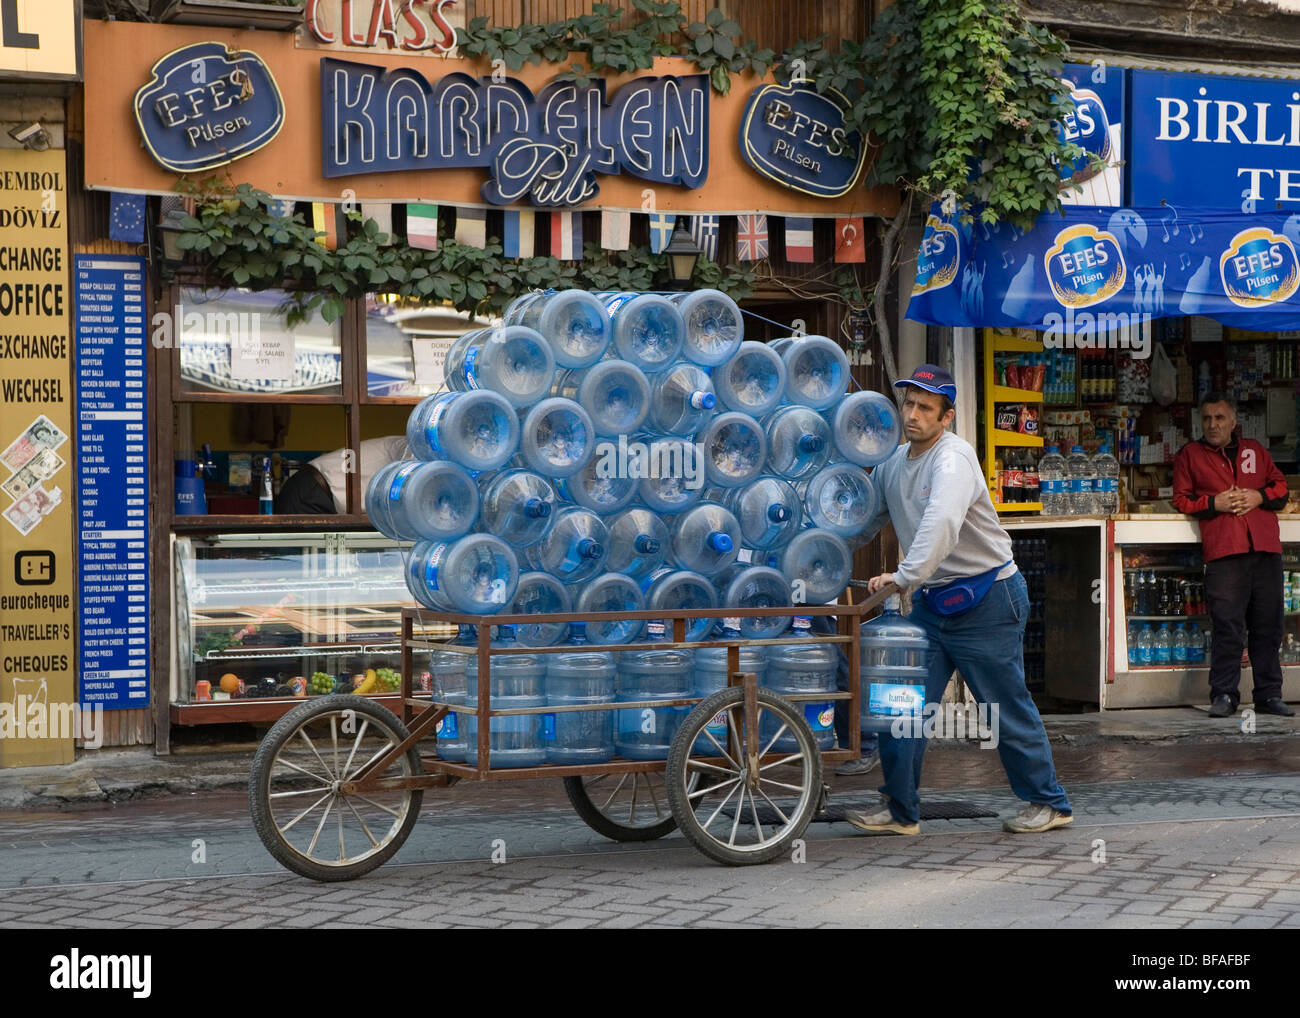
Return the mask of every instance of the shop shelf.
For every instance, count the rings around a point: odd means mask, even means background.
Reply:
[[[991,329],[993,349],[996,352],[1017,352],[1044,353],[1044,343],[1038,340],[1026,340]]]
[[[1028,435],[994,428],[991,433],[993,444],[999,447],[1007,447],[1011,446],[1041,448],[1044,444],[1041,436]]]
[[[992,398],[994,403],[1044,403],[1042,391],[1016,388],[994,384]]]
[[[1031,512],[1040,513],[1042,509],[1042,502],[1021,502],[1017,503],[994,503],[994,507],[997,512]]]

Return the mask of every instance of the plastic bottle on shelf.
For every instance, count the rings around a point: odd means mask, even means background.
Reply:
[[[452,460],[472,472],[497,470],[514,455],[519,443],[520,426],[516,410],[505,397],[495,392],[479,390],[472,392],[450,392],[427,397],[419,403],[408,418],[407,437],[412,454],[420,460]]]
[[[694,572],[664,567],[645,577],[641,582],[646,608],[652,610],[688,610],[716,609],[718,605],[717,593],[709,579]],[[687,619],[685,638],[689,641],[703,640],[715,623],[711,619]],[[673,619],[659,619],[670,639],[674,631]]]
[[[434,700],[458,706],[465,704],[468,655],[445,651],[431,651],[428,665],[432,687],[432,696]],[[461,716],[450,710],[435,727],[437,755],[444,760],[459,762],[465,760],[465,741]],[[476,632],[473,626],[461,625],[454,643],[471,646],[476,640]]]
[[[552,395],[576,401],[590,416],[597,435],[611,437],[635,433],[643,426],[650,408],[650,385],[643,371],[635,365],[625,360],[609,358],[588,369],[568,371],[558,374],[551,390]]]
[[[705,459],[696,443],[681,438],[640,435],[633,440],[638,446],[647,448],[652,467],[638,483],[638,496],[641,502],[654,511],[668,515],[678,514],[701,500],[706,478]]]
[[[741,609],[778,607],[792,604],[790,585],[779,571],[769,567],[734,563],[714,577],[721,607]],[[772,639],[781,635],[791,624],[791,616],[748,617],[741,616],[738,627],[742,637],[753,639]]]
[[[574,609],[568,588],[552,575],[539,571],[530,571],[521,574],[515,596],[507,614],[543,616],[568,613]],[[516,627],[516,639],[523,645],[535,647],[553,646],[563,640],[568,630],[566,623],[540,621],[535,623],[521,624]]]
[[[742,313],[734,300],[717,289],[703,289],[690,292],[671,295],[669,299],[677,306],[685,324],[685,335],[681,354],[686,360],[707,367],[723,364],[733,356],[743,340],[744,328]]]
[[[828,337],[815,335],[805,337],[786,348],[782,355],[786,371],[784,398],[786,403],[806,405],[815,410],[824,410],[834,405],[844,396],[849,383],[850,375],[847,355],[839,345]]]
[[[694,656],[692,650],[667,648],[618,652],[617,657],[615,683],[615,701],[628,703],[683,699],[693,697],[693,672]],[[614,745],[617,756],[637,760],[666,759],[672,742],[690,707],[651,707],[625,708],[614,712]],[[647,642],[662,642],[672,630],[666,630],[663,622],[649,622],[647,626]]]
[[[1155,637],[1154,650],[1155,664],[1160,665],[1167,665],[1172,663],[1172,638],[1169,630],[1168,623],[1161,623]]]
[[[638,582],[629,576],[614,572],[607,572],[582,586],[575,599],[575,611],[584,614],[611,612],[639,612],[645,608],[644,595]],[[644,620],[592,621],[588,623],[588,635],[592,642],[603,644],[620,644],[634,642],[640,637],[644,627]]]
[[[740,548],[740,526],[735,516],[723,506],[715,503],[701,502],[687,510],[674,520],[671,530],[670,558],[680,568],[708,577],[715,575],[735,560]]]
[[[519,573],[517,557],[510,547],[494,535],[478,533],[464,536],[453,542],[422,541],[412,548],[407,562],[406,577],[409,591],[418,602],[431,609],[483,615],[499,613],[514,599]]]
[[[1080,445],[1074,445],[1067,461],[1067,474],[1070,486],[1070,497],[1071,515],[1090,515],[1096,511],[1093,500],[1093,478],[1091,461]]]
[[[1092,463],[1095,511],[1102,515],[1115,515],[1120,511],[1119,500],[1119,477],[1120,471],[1118,462],[1111,453],[1109,444],[1104,444],[1093,458]]]
[[[843,458],[862,467],[873,467],[883,462],[897,449],[902,432],[901,414],[893,400],[882,394],[870,391],[860,391],[847,395],[834,411],[832,430],[835,446]]]
[[[531,568],[548,572],[566,584],[574,584],[590,578],[602,571],[609,552],[608,530],[599,517],[588,509],[574,506],[562,510],[556,514],[555,522],[543,539],[525,550],[524,554]]]
[[[651,389],[650,411],[646,427],[657,432],[681,436],[694,435],[715,414],[717,401],[708,372],[699,366],[688,363],[679,363],[655,376]]]
[[[1142,627],[1138,640],[1138,662],[1141,667],[1148,667],[1156,664],[1155,637],[1150,623],[1145,623]]]
[[[612,572],[622,573],[638,581],[661,567],[667,555],[670,541],[668,529],[660,514],[640,506],[633,506],[606,519],[610,537],[610,553],[605,567]]]
[[[836,463],[829,465],[808,481],[804,494],[804,504],[809,519],[813,525],[846,538],[852,538],[860,534],[875,517],[881,508],[881,496],[878,488],[862,468],[850,463]]]
[[[603,518],[619,512],[632,504],[636,499],[638,491],[638,479],[627,475],[626,471],[610,471],[602,456],[598,455],[588,460],[584,467],[573,475],[556,481],[556,490],[564,499],[591,510]]]
[[[686,328],[682,315],[671,301],[661,295],[624,292],[603,292],[594,295],[603,302],[612,319],[613,347],[618,357],[634,364],[648,375],[668,369],[676,362],[682,350]]]
[[[743,544],[752,549],[768,549],[782,547],[801,529],[804,513],[804,504],[797,491],[789,482],[777,477],[768,476],[759,478],[739,488],[724,489],[724,503],[737,519]]]
[[[1138,623],[1130,623],[1128,627],[1127,637],[1128,660],[1130,668],[1135,667],[1140,663],[1138,640],[1141,631]]]
[[[546,477],[565,478],[580,472],[595,453],[596,437],[593,423],[587,411],[578,403],[561,397],[550,397],[538,403],[527,412],[521,426],[520,451],[529,467]]]
[[[767,471],[791,481],[806,480],[827,464],[834,450],[830,424],[823,416],[810,408],[796,405],[788,405],[780,408],[763,422],[768,448]]]
[[[728,647],[702,649],[695,651],[694,684],[693,696],[708,697],[728,687]],[[717,757],[724,752],[731,752],[728,736],[727,711],[720,711],[696,740],[692,750],[698,755]],[[756,673],[758,685],[766,686],[768,677],[768,648],[760,647],[739,647],[739,671]],[[721,632],[716,639],[741,640],[740,617],[728,617],[723,620]]]
[[[469,532],[478,518],[480,507],[479,490],[474,480],[465,469],[450,461],[428,461],[405,465],[395,473],[386,493],[389,517],[400,530],[412,532],[422,540],[453,540]]]
[[[766,439],[763,429],[755,419],[744,413],[731,411],[715,416],[697,437],[697,442],[703,454],[705,475],[710,484],[728,488],[738,487],[755,479],[761,474],[767,459]]]
[[[587,623],[575,622],[570,625],[569,643],[575,650],[548,656],[545,689],[546,705],[550,708],[614,703],[616,665],[613,652],[588,650]],[[614,756],[614,712],[610,710],[568,711],[543,715],[542,735],[546,761],[555,764],[583,764],[604,762]]]
[[[510,654],[491,656],[489,664],[489,709],[507,709],[544,707],[547,702],[545,692],[546,665],[545,655]],[[536,766],[545,762],[546,754],[542,738],[543,717],[540,713],[490,718],[489,731],[489,767],[494,768]],[[477,738],[479,718],[467,714],[462,718],[466,741],[465,762],[476,767],[479,760]],[[466,678],[466,706],[478,707],[479,686],[478,659],[472,655],[467,657]],[[492,642],[492,648],[509,649],[519,646],[515,639],[515,626],[504,625],[497,627],[497,637]]]
[[[542,539],[553,523],[557,502],[556,492],[546,478],[530,470],[514,469],[497,473],[480,479],[481,499],[481,530],[495,535],[517,550],[529,547]]]
[[[1060,453],[1058,445],[1048,446],[1048,451],[1040,460],[1038,466],[1039,487],[1042,504],[1041,514],[1047,516],[1062,516],[1071,514],[1065,487],[1066,481],[1066,460]]]
[[[763,416],[775,409],[782,399],[786,384],[786,367],[782,357],[766,344],[746,340],[729,360],[713,369],[712,376],[715,392],[722,407],[757,417]]]
[[[1190,660],[1188,634],[1183,623],[1178,623],[1172,636],[1171,656],[1173,663],[1186,664]]]
[[[503,317],[504,324],[526,326],[540,333],[551,346],[556,365],[565,368],[582,368],[594,365],[604,354],[612,338],[611,322],[603,304],[591,294],[582,290],[570,289],[557,292],[527,294],[515,300],[507,309]]]
[[[766,686],[780,695],[835,694],[839,657],[836,645],[804,642],[813,637],[811,617],[795,617],[789,636],[795,637],[793,642],[768,648]],[[835,748],[834,700],[796,701],[796,706],[803,714],[811,729],[818,748],[823,751]],[[794,735],[788,731],[777,738],[779,721],[765,718],[760,730],[760,740],[764,749],[770,744],[773,752],[795,752],[798,748]]]
[[[521,326],[508,326],[477,331],[473,340],[453,347],[448,353],[445,374],[449,388],[458,391],[485,390],[497,392],[517,408],[530,407],[545,396],[552,385],[556,364],[551,347],[544,337],[533,329]]]
[[[834,533],[817,529],[805,529],[795,536],[779,553],[776,566],[792,586],[792,591],[802,595],[802,602],[810,604],[826,604],[836,600],[848,584],[852,570],[852,554],[846,541]],[[770,560],[759,564],[771,564]]]
[[[366,513],[374,527],[385,536],[393,540],[416,541],[420,536],[408,528],[404,514],[399,517],[394,514],[388,494],[401,477],[409,476],[419,465],[421,461],[393,461],[381,467],[372,477],[367,486],[364,501]]]

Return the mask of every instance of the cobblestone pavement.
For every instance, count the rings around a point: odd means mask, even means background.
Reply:
[[[1300,927],[1300,773],[1164,780],[1070,784],[1077,819],[1073,827],[1039,836],[1007,836],[995,819],[932,821],[915,838],[865,837],[843,823],[811,825],[801,860],[735,869],[714,865],[676,835],[645,845],[614,844],[593,833],[568,808],[554,782],[524,790],[465,787],[428,795],[420,821],[398,857],[377,872],[348,884],[320,885],[289,874],[271,860],[252,832],[245,801],[232,795],[68,813],[0,815],[0,927],[199,927],[636,926],[1169,927]],[[942,798],[1011,815],[1019,806],[1004,785],[942,791]],[[866,802],[866,780],[837,793],[839,804]],[[504,843],[505,863],[489,860],[497,839]]]

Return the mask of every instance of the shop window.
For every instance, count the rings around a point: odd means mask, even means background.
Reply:
[[[365,301],[365,384],[363,400],[399,399],[414,400],[446,388],[443,373],[444,357],[455,339],[467,331],[492,326],[500,321],[477,318],[441,303],[422,303],[385,295],[369,295]]]

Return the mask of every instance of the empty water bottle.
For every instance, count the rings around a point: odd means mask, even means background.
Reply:
[[[695,434],[715,413],[716,401],[712,383],[706,370],[693,364],[680,363],[653,378],[650,412],[647,425],[651,430],[668,434],[684,436]]]
[[[725,489],[725,504],[739,521],[742,543],[751,549],[771,549],[784,545],[800,530],[803,520],[803,503],[792,485],[781,478],[768,476],[759,478],[739,488]]]
[[[548,573],[537,571],[521,573],[514,599],[506,614],[517,615],[543,616],[569,613],[574,609],[569,589],[557,579]],[[539,621],[517,625],[516,638],[523,645],[535,647],[551,646],[557,644],[567,635],[568,625],[562,622]]]
[[[583,371],[570,371],[559,374],[551,393],[576,401],[589,413],[597,435],[609,437],[632,434],[642,427],[650,409],[650,386],[645,374],[636,366],[625,360],[609,359]]]
[[[567,584],[578,583],[595,575],[603,569],[609,551],[608,530],[596,514],[585,508],[571,507],[558,512],[553,526],[542,540],[527,549],[524,553],[531,568],[548,572]]]
[[[833,443],[830,423],[820,414],[808,407],[789,405],[780,408],[764,422],[768,453],[767,469],[772,473],[791,481],[808,479],[828,462],[833,452]]]
[[[512,469],[480,479],[482,497],[481,529],[500,538],[516,550],[526,548],[542,539],[552,525],[557,506],[557,495],[551,484],[542,476],[529,470]]]
[[[920,717],[925,706],[928,669],[932,648],[925,630],[905,619],[900,613],[900,597],[892,594],[886,601],[882,614],[861,626],[859,631],[861,672],[861,731],[881,733],[889,732],[895,718],[902,716]]]
[[[873,467],[885,461],[897,449],[902,432],[901,419],[897,406],[889,397],[870,391],[859,391],[849,395],[840,403],[834,414],[832,430],[836,447],[843,458],[862,467]]]
[[[798,341],[802,337],[794,336],[783,337],[767,341],[766,345],[770,347],[779,355],[783,356],[785,352],[790,346]]]
[[[639,481],[617,470],[616,464],[611,462],[613,453],[598,449],[597,454],[577,473],[556,482],[557,491],[567,500],[605,517],[615,514],[629,506],[637,497]]]
[[[809,481],[804,496],[804,504],[809,519],[815,526],[847,538],[853,538],[860,534],[881,509],[881,500],[879,489],[864,470],[850,463],[836,463],[826,467]]]
[[[719,593],[720,607],[741,609],[785,607],[791,604],[790,585],[777,569],[763,566],[744,564],[737,562],[727,567],[714,578]],[[739,630],[742,637],[754,639],[771,639],[780,636],[791,624],[791,616],[740,616]]]
[[[549,655],[546,677],[546,704],[550,707],[566,707],[614,703],[616,665],[613,653],[583,649],[588,643],[585,622],[571,623],[569,643],[575,649],[571,652]],[[614,755],[614,712],[610,710],[588,711],[567,711],[544,715],[542,732],[547,762],[555,764],[603,763]]]
[[[665,567],[645,577],[641,582],[646,608],[652,610],[676,610],[687,611],[716,609],[718,604],[716,591],[709,579],[697,573]],[[713,629],[714,619],[686,618],[685,639],[689,641],[702,640]],[[672,619],[660,619],[670,636],[674,631]]]
[[[658,760],[667,758],[672,742],[690,706],[654,707],[653,703],[666,700],[687,699],[693,696],[693,652],[685,649],[651,649],[618,652],[616,667],[616,702],[651,704],[615,711],[614,749],[619,757],[638,760]],[[648,643],[663,642],[666,631],[663,622],[652,622],[647,625]]]
[[[521,429],[520,452],[530,468],[548,477],[565,478],[579,472],[595,454],[596,436],[591,418],[578,403],[560,397],[552,397],[541,401],[525,415]]]
[[[520,430],[517,412],[505,397],[495,392],[480,390],[472,392],[452,392],[427,397],[418,404],[408,419],[407,432],[408,444],[414,456],[423,460],[452,460],[472,472],[496,470],[514,455],[518,446]]]
[[[1042,504],[1042,515],[1056,516],[1069,515],[1071,511],[1069,498],[1066,486],[1066,462],[1057,445],[1050,445],[1047,453],[1039,460],[1038,471],[1040,497]]]
[[[742,314],[734,300],[716,289],[704,289],[670,296],[683,318],[685,325],[685,337],[681,356],[692,362],[709,368],[724,363],[736,352],[743,340],[744,330]]]
[[[431,651],[429,657],[428,668],[431,680],[433,700],[455,706],[463,706],[465,702],[468,655],[445,651]],[[435,726],[436,750],[439,758],[454,762],[464,761],[466,746],[461,716],[450,710]],[[473,627],[462,625],[460,637],[455,643],[474,643]]]
[[[611,322],[603,304],[591,294],[583,290],[571,289],[563,291],[529,294],[515,300],[508,308],[503,317],[505,324],[526,326],[540,333],[551,345],[556,365],[567,368],[583,368],[593,365],[603,356],[611,340]]]
[[[547,703],[545,692],[546,667],[545,654],[497,654],[490,657],[489,672],[488,708],[494,710],[502,710],[544,707]],[[490,718],[488,767],[495,768],[535,766],[545,763],[546,755],[542,736],[544,715],[537,713]],[[466,742],[465,763],[477,767],[480,758],[478,741],[479,717],[467,713],[463,718]],[[466,699],[468,708],[482,709],[477,656],[469,656],[466,671]],[[513,626],[504,625],[497,628],[497,637],[490,643],[494,649],[507,650],[518,647]]]
[[[670,554],[672,561],[679,567],[707,577],[713,576],[735,560],[740,547],[740,528],[735,516],[723,506],[715,503],[702,502],[687,510],[673,521]]]
[[[759,681],[775,692],[787,696],[801,696],[809,694],[834,694],[837,690],[837,675],[840,657],[835,645],[809,642],[813,637],[812,620],[807,617],[796,617],[789,635],[795,638],[793,642],[768,648],[766,681]],[[810,727],[819,750],[833,750],[835,743],[834,718],[834,700],[794,701]],[[793,733],[773,716],[765,715],[760,730],[761,751],[788,753],[798,751],[799,746]]]
[[[792,404],[801,404],[817,410],[823,410],[836,404],[844,395],[848,387],[850,375],[847,355],[839,345],[826,336],[805,336],[789,346],[781,353],[786,368],[785,401]]]
[[[1113,515],[1119,513],[1119,477],[1120,471],[1118,462],[1111,453],[1109,445],[1102,445],[1097,454],[1092,460],[1093,498],[1095,505],[1094,511],[1102,515]],[[1040,487],[1041,485],[1041,464],[1040,466]]]
[[[620,457],[625,446],[628,450],[628,470],[639,476],[638,497],[650,509],[669,515],[678,514],[700,501],[705,482],[705,458],[696,444],[686,439],[640,436],[631,444],[620,441]],[[636,456],[644,457],[637,470],[632,470]]]
[[[469,532],[479,515],[480,502],[478,488],[474,480],[464,468],[447,461],[418,462],[411,470],[406,463],[394,474],[387,491],[389,517],[398,530],[412,532],[421,539],[438,540],[452,540]]]
[[[694,696],[708,697],[727,688],[729,678],[728,647],[703,648],[695,652],[695,673]],[[731,754],[737,750],[729,740],[728,711],[718,712],[695,741],[692,750],[697,755],[718,757],[725,753]],[[739,672],[754,673],[760,685],[766,685],[768,677],[767,649],[763,647],[740,647],[738,658]],[[736,616],[723,619],[722,630],[717,639],[733,640],[742,638],[741,619]]]
[[[478,331],[472,340],[453,347],[448,353],[445,372],[449,388],[459,391],[482,390],[494,391],[503,396],[516,408],[524,408],[532,405],[545,396],[550,389],[555,371],[555,360],[549,343],[535,330],[520,325]]]
[[[370,478],[365,495],[365,510],[371,522],[377,530],[392,540],[414,541],[419,539],[419,534],[408,528],[404,513],[400,518],[394,514],[389,495],[393,485],[414,472],[421,461],[395,461],[384,465]]]
[[[662,295],[626,293],[598,293],[612,319],[613,345],[619,357],[637,366],[648,375],[668,369],[675,363],[681,352],[685,336],[685,324],[680,313],[671,301]]]
[[[805,529],[795,536],[779,553],[776,566],[786,578],[798,603],[823,604],[835,601],[847,586],[852,570],[852,554],[846,541],[836,534],[821,529]]]
[[[762,428],[755,419],[743,413],[733,411],[721,414],[711,420],[697,438],[704,459],[705,475],[709,483],[726,488],[739,487],[755,479],[762,473],[767,457],[766,438]]]
[[[661,567],[667,556],[670,539],[667,526],[659,514],[648,509],[634,506],[612,516],[606,520],[610,536],[610,553],[605,567],[612,572],[624,574],[638,581]]]
[[[646,604],[639,582],[626,575],[610,571],[583,585],[576,598],[575,611],[582,614],[613,612],[640,612]],[[590,621],[587,627],[592,642],[604,644],[619,644],[633,642],[639,638],[644,628],[644,620]]]
[[[462,612],[468,614],[497,614],[515,597],[519,574],[517,558],[511,548],[495,536],[480,533],[467,535],[452,542],[421,541],[412,548],[407,564],[406,577],[409,591],[418,602],[434,610]]]
[[[713,369],[712,375],[715,391],[722,406],[730,410],[739,411],[754,417],[764,416],[778,405],[783,395],[786,382],[786,366],[781,357],[770,346],[754,341],[745,341],[728,361]]]
[[[1093,473],[1092,462],[1080,445],[1074,445],[1067,461],[1067,474],[1069,486],[1070,509],[1072,515],[1090,515],[1096,511],[1093,495]]]

